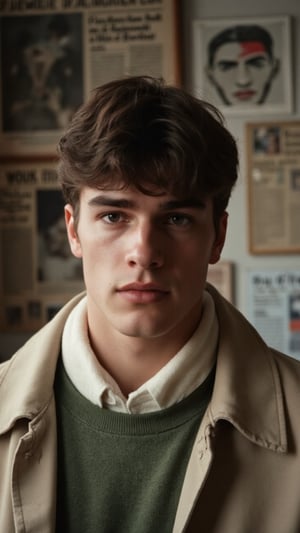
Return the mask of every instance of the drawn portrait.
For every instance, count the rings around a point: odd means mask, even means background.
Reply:
[[[286,112],[291,110],[290,32],[288,17],[280,18],[273,17],[265,20],[260,19],[232,20],[224,25],[224,21],[196,21],[194,29],[194,89],[197,94],[213,102],[225,112],[236,114],[249,111],[266,112]]]

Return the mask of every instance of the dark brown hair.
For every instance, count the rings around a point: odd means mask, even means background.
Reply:
[[[60,140],[58,149],[60,158],[58,169],[59,178],[66,201],[72,205],[75,211],[75,219],[79,212],[79,197],[81,189],[86,186],[105,189],[132,186],[145,193],[153,195],[165,192],[181,197],[202,196],[210,195],[213,199],[215,221],[226,208],[233,187],[237,179],[238,157],[236,143],[232,136],[224,126],[222,115],[216,108],[207,102],[197,99],[180,88],[166,85],[162,80],[149,77],[130,77],[110,82],[94,90],[91,99],[78,110],[65,134]]]

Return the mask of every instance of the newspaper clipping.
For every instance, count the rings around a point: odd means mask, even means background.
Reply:
[[[249,319],[269,345],[295,358],[300,359],[300,271],[254,271],[249,273],[248,293],[249,309]]]
[[[0,272],[0,323],[2,331],[34,331],[47,322],[70,297],[74,293],[83,289],[81,261],[71,255],[64,223],[63,200],[57,181],[56,164],[55,159],[43,162],[3,165],[0,169],[0,255],[1,259]]]
[[[278,123],[260,123],[247,125],[248,165],[250,248],[251,253],[299,253],[300,247],[300,122],[280,122]]]
[[[1,73],[0,92],[0,156],[52,155],[61,132],[68,124],[74,112],[95,87],[114,79],[129,75],[152,75],[173,83],[179,82],[178,40],[177,29],[177,0],[0,0],[0,69]]]

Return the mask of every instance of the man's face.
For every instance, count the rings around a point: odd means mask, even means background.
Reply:
[[[213,66],[208,71],[208,75],[225,104],[238,106],[241,105],[257,104],[261,103],[265,100],[271,80],[275,74],[277,69],[277,62],[272,61],[265,49],[262,43],[254,41],[249,42],[233,43],[227,43],[219,47],[215,54]]]
[[[202,297],[209,263],[218,262],[224,242],[226,231],[227,213],[222,215],[217,236],[213,219],[213,207],[211,199],[201,200],[190,199],[182,200],[166,194],[155,196],[146,195],[132,188],[121,190],[103,190],[86,187],[81,191],[79,221],[75,228],[72,206],[67,205],[65,209],[69,240],[73,254],[77,257],[82,257],[85,282],[87,291],[89,328],[105,331],[110,330],[111,334],[148,339],[170,336],[188,337],[196,326],[200,318]]]

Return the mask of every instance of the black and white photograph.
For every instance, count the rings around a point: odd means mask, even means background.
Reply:
[[[68,125],[75,111],[83,101],[82,48],[82,18],[80,13],[67,15],[61,14],[22,16],[17,17],[5,16],[1,18],[1,29],[2,103],[2,128],[4,133],[31,132],[60,130]]]
[[[53,282],[58,283],[64,281],[74,281],[82,279],[81,262],[71,254],[65,225],[63,205],[63,199],[60,190],[51,190],[44,189],[36,191],[37,197],[37,232],[38,236],[37,240],[38,254],[38,281],[43,282]]]

